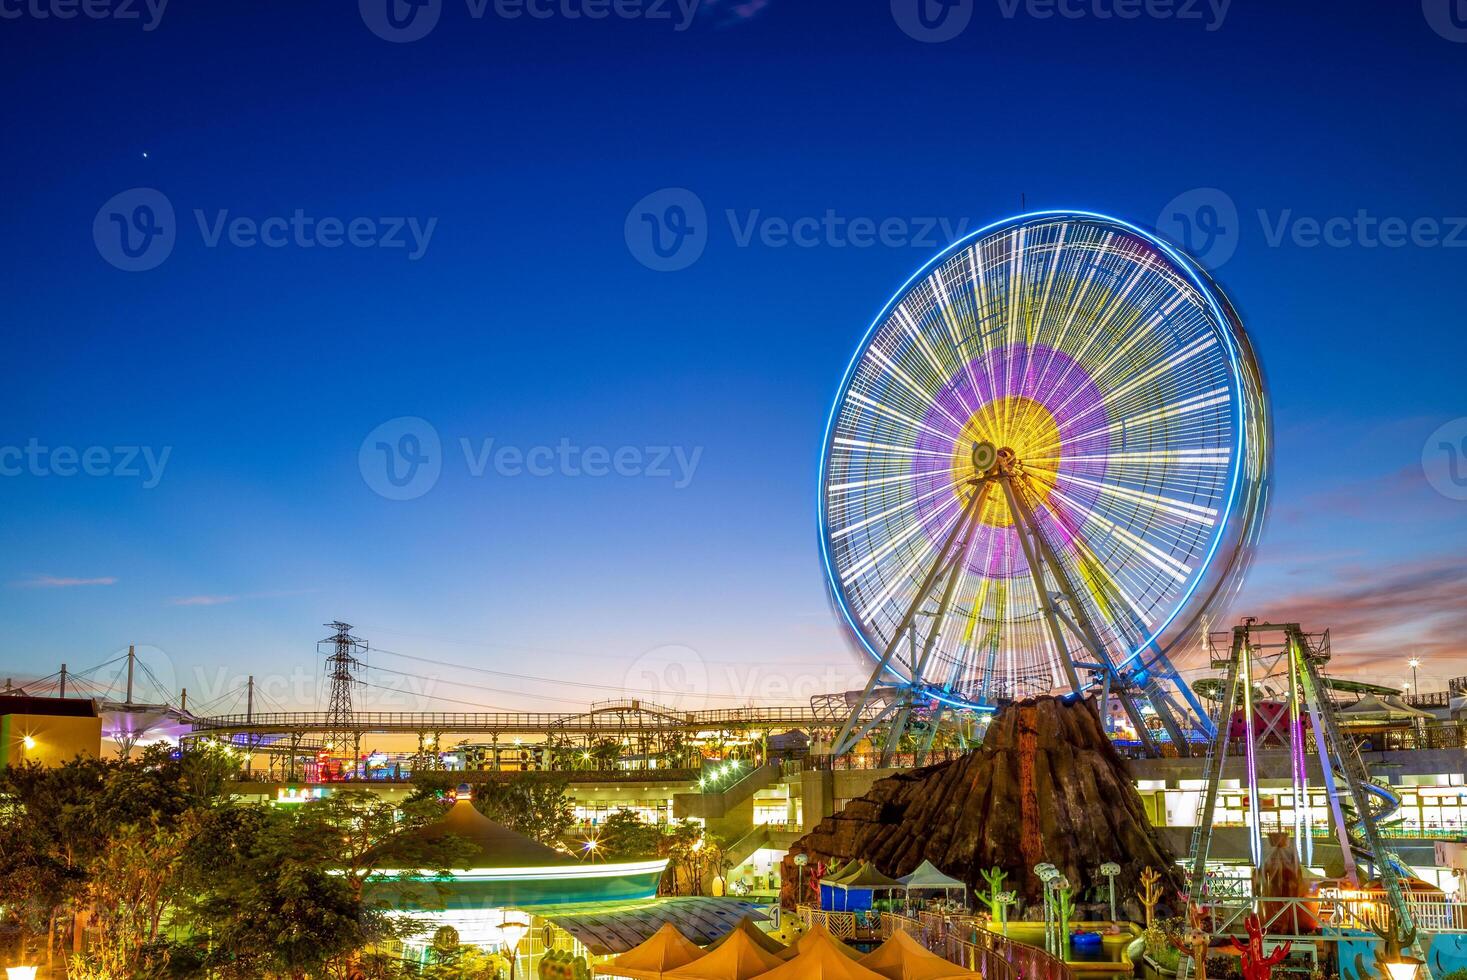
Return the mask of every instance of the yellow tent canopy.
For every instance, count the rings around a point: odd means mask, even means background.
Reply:
[[[777,968],[761,976],[758,980],[887,980],[882,975],[863,966],[847,955],[843,955],[837,942],[832,940],[817,940],[804,942],[800,954]],[[811,933],[804,938],[809,941]]]
[[[667,974],[668,980],[751,980],[782,965],[780,957],[764,949],[744,931],[735,928],[718,948],[686,966]]]
[[[784,944],[758,927],[751,916],[742,917],[734,928],[717,940],[705,947],[705,953],[712,953],[731,940],[735,933],[742,932],[763,950],[782,958],[788,949]]]
[[[785,958],[792,961],[809,950],[821,946],[829,946],[852,960],[859,960],[862,954],[835,937],[824,924],[816,924],[808,930],[788,948],[796,955],[786,954]]]
[[[666,975],[689,964],[703,955],[703,950],[691,942],[669,922],[664,924],[658,931],[638,946],[616,957],[608,964],[596,968],[597,973],[640,980],[664,980]]]
[[[969,971],[927,950],[908,933],[899,930],[880,946],[860,959],[860,963],[889,980],[958,980],[962,978],[979,978],[981,974]]]

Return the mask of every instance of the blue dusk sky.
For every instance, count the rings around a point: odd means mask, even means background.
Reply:
[[[373,646],[364,701],[380,707],[573,707],[628,692],[685,705],[795,700],[865,681],[832,613],[818,556],[814,492],[825,417],[851,352],[892,291],[951,238],[1024,209],[1083,208],[1156,228],[1206,259],[1242,314],[1268,378],[1275,433],[1273,508],[1252,576],[1223,623],[1248,613],[1333,628],[1338,671],[1402,682],[1411,652],[1423,657],[1422,689],[1467,672],[1467,383],[1467,21],[1449,0],[1313,3],[1254,0],[890,0],[367,0],[335,3],[0,0],[5,378],[0,403],[0,671],[18,680],[104,663],[135,643],[159,684],[223,709],[250,673],[274,706],[319,704],[316,642],[341,618]],[[655,242],[637,217],[651,207],[670,218]]]

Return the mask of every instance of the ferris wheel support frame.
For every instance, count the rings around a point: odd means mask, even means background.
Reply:
[[[1021,466],[1010,450],[985,447],[998,460],[992,468],[970,481],[971,494],[932,563],[830,750],[833,756],[844,755],[889,717],[893,720],[881,747],[881,765],[889,765],[907,728],[912,710],[928,689],[924,679],[929,660],[951,608],[987,499],[996,486],[1002,493],[1022,548],[1059,664],[1074,695],[1084,695],[1088,686],[1081,681],[1079,670],[1102,671],[1106,705],[1113,692],[1130,719],[1147,754],[1161,754],[1133,693],[1138,689],[1117,670],[1083,604],[1079,601],[1071,577],[1037,522]],[[909,642],[911,675],[903,695],[872,718],[866,711],[904,638]],[[1190,755],[1190,740],[1173,712],[1177,707],[1149,673],[1147,682],[1140,690],[1163,724],[1179,755]],[[941,700],[917,754],[918,765],[925,758],[946,705]],[[932,624],[918,652],[916,623],[919,616],[930,616]],[[935,613],[922,610],[940,580],[944,583]],[[1075,660],[1066,630],[1095,663]],[[1207,718],[1190,719],[1209,735]],[[1058,591],[1051,591],[1044,578],[1047,568]]]
[[[948,581],[924,650],[929,654],[951,601],[959,570],[965,565],[983,503],[988,493],[987,481],[973,481],[973,494],[964,506],[897,627],[845,723],[832,745],[832,756],[844,755],[870,731],[895,711],[903,731],[914,702],[913,694],[920,685],[927,656],[917,657],[915,637],[915,619],[944,571],[948,572]],[[904,637],[908,637],[912,650],[913,677],[905,696],[892,702],[875,717],[863,719],[863,714]],[[885,742],[882,755],[888,762],[903,734],[894,724]],[[955,559],[951,557],[960,534],[964,540]]]

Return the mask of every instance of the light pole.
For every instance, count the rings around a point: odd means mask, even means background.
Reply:
[[[523,920],[514,920],[506,919],[499,925],[504,942],[504,945],[508,948],[511,967],[510,974],[511,980],[513,980],[516,971],[518,955],[518,947],[530,927],[530,922]]]
[[[1417,679],[1417,672],[1421,662],[1419,658],[1413,656],[1407,661],[1412,671],[1413,700],[1419,700],[1419,687]]]

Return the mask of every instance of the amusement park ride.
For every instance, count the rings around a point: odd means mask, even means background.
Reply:
[[[1119,702],[1147,753],[1162,751],[1144,716],[1154,713],[1168,743],[1181,755],[1214,736],[1213,724],[1196,694],[1179,678],[1171,657],[1237,579],[1262,522],[1269,431],[1260,374],[1241,324],[1226,298],[1194,261],[1148,233],[1113,219],[1088,213],[1044,212],[1000,222],[951,246],[910,279],[874,321],[849,367],[827,425],[819,503],[822,554],[836,606],[855,640],[876,661],[869,682],[832,748],[838,755],[884,723],[889,757],[915,709],[991,711],[998,702],[1062,688]],[[866,709],[873,695],[891,685],[903,693],[874,715]]]
[[[1252,864],[1264,868],[1259,769],[1284,757],[1293,793],[1292,846],[1304,867],[1314,864],[1310,777],[1317,771],[1348,881],[1359,888],[1364,864],[1385,892],[1397,946],[1413,944],[1416,931],[1400,878],[1410,871],[1383,846],[1376,824],[1399,806],[1391,791],[1372,782],[1352,740],[1342,735],[1328,691],[1342,686],[1320,673],[1330,657],[1328,634],[1305,634],[1297,624],[1242,623],[1217,652],[1207,627],[1237,586],[1261,527],[1269,489],[1270,428],[1261,375],[1240,319],[1221,290],[1194,260],[1144,230],[1100,214],[1042,211],[999,222],[953,244],[911,277],[873,321],[846,371],[825,430],[818,503],[821,554],[837,613],[873,668],[861,693],[812,699],[810,707],[675,712],[630,699],[579,714],[357,712],[351,700],[367,648],[340,622],[323,642],[332,694],[328,712],[255,714],[252,682],[246,714],[205,718],[178,709],[192,729],[184,739],[212,739],[285,760],[293,777],[297,758],[317,753],[358,762],[363,733],[418,734],[419,756],[445,732],[585,738],[619,737],[625,745],[713,730],[744,733],[804,728],[841,756],[868,738],[878,742],[885,765],[910,733],[921,764],[943,719],[1058,690],[1097,700],[1108,727],[1117,704],[1140,751],[1148,755],[1205,756],[1205,789],[1189,857],[1189,901],[1201,905],[1213,883],[1208,864],[1219,794],[1230,758],[1244,757]],[[1226,677],[1186,684],[1174,663],[1201,647]],[[1258,711],[1259,692],[1267,692],[1271,713]],[[125,705],[132,705],[132,652]]]
[[[1320,669],[1329,659],[1328,636],[1306,636],[1298,626],[1246,622],[1233,631],[1230,652],[1211,663],[1226,670],[1216,715],[1178,674],[1173,658],[1207,638],[1207,623],[1237,585],[1261,526],[1268,488],[1269,422],[1260,372],[1241,322],[1225,295],[1194,260],[1143,230],[1094,213],[1046,212],[1017,217],[980,230],[936,256],[898,291],[873,322],[848,368],[827,424],[819,496],[820,543],[833,600],[854,641],[875,664],[830,750],[838,756],[884,728],[883,759],[890,759],[916,711],[926,715],[928,741],[947,711],[991,711],[998,703],[1058,689],[1120,705],[1145,753],[1187,756],[1206,749],[1206,791],[1190,853],[1190,900],[1202,902],[1209,880],[1207,861],[1222,775],[1232,746],[1242,744],[1247,764],[1253,864],[1263,869],[1257,756],[1265,746],[1287,746],[1294,793],[1293,845],[1306,867],[1312,855],[1307,744],[1317,757],[1348,881],[1360,887],[1359,863],[1368,864],[1385,889],[1398,939],[1409,945],[1415,932],[1398,874],[1405,866],[1383,848],[1375,824],[1397,806],[1394,796],[1371,781],[1353,743],[1341,735]],[[1260,727],[1252,695],[1265,674],[1283,691],[1282,709]]]

